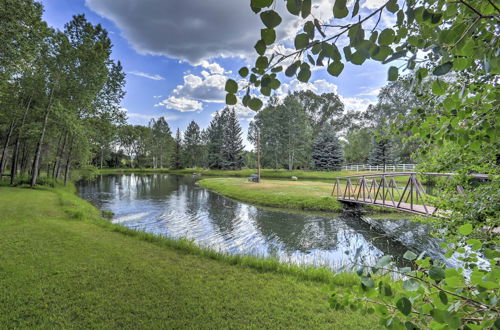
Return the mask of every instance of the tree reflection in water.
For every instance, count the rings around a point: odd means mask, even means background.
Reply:
[[[162,174],[150,174],[144,175],[128,174],[99,176],[95,181],[82,181],[77,186],[79,195],[88,200],[101,209],[111,210],[115,215],[112,221],[134,229],[174,238],[185,238],[194,240],[199,245],[210,247],[221,252],[258,255],[265,257],[273,256],[290,263],[323,266],[336,270],[361,264],[373,265],[382,255],[389,254],[395,256],[398,261],[407,248],[400,243],[387,238],[380,229],[376,229],[358,217],[334,214],[327,216],[293,213],[260,208],[231,200],[195,185],[195,180],[190,176],[182,176]],[[424,231],[418,231],[422,237],[418,241],[421,248],[425,249],[426,244],[434,248],[435,244]],[[391,221],[376,219],[377,222]]]

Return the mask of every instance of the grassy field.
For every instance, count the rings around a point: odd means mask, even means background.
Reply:
[[[374,328],[375,319],[350,311],[335,311],[329,308],[327,298],[332,291],[349,290],[357,281],[356,277],[348,274],[337,276],[323,269],[308,269],[286,266],[275,261],[249,257],[227,256],[199,248],[189,242],[171,240],[133,231],[100,219],[100,212],[74,195],[71,188],[35,189],[0,187],[0,324],[0,328],[118,328],[306,328],[353,329]]]
[[[251,203],[268,206],[308,210],[325,211],[340,211],[342,207],[341,203],[334,198],[330,196],[332,189],[332,184],[323,182],[313,181],[293,181],[263,180],[258,184],[250,182],[248,180],[240,178],[210,178],[197,181],[201,186],[231,198]]]
[[[200,168],[190,168],[181,170],[159,169],[143,169],[139,168],[133,169],[129,168],[123,169],[111,169],[101,169],[96,172],[100,174],[131,173],[131,172],[140,173],[161,173],[184,174],[200,173],[204,176],[242,177],[246,177],[256,173],[256,169],[226,170],[207,170]],[[378,172],[348,171],[327,172],[319,171],[295,171],[267,169],[263,169],[261,172],[261,177],[268,178],[276,178],[289,179],[294,175],[300,179],[308,179],[329,180],[343,176],[367,174],[373,174]]]

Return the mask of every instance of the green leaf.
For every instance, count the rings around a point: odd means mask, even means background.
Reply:
[[[309,41],[309,38],[307,33],[302,33],[295,36],[294,45],[297,50],[303,49],[304,48],[308,45]]]
[[[465,242],[469,245],[471,245],[473,250],[476,251],[482,247],[482,242],[477,239],[469,239]]]
[[[274,67],[273,69],[270,70],[275,73],[280,72],[284,69],[283,68],[282,66],[276,66],[278,67]]]
[[[344,65],[342,62],[338,61],[334,61],[328,66],[327,70],[329,74],[333,76],[338,77],[343,70],[344,66]]]
[[[262,40],[258,40],[254,47],[256,51],[259,55],[264,55],[264,54],[266,50],[266,45],[264,41]]]
[[[466,236],[472,233],[473,228],[472,224],[465,224],[461,226],[460,226],[457,231],[460,234]]]
[[[325,42],[323,43],[322,44],[322,48],[324,56],[338,61],[341,60],[341,55],[336,45]]]
[[[246,67],[242,67],[238,72],[240,76],[244,78],[245,77],[249,74],[249,69]]]
[[[269,11],[262,12],[260,15],[262,21],[267,28],[273,29],[279,25],[282,21],[282,19],[279,14],[272,10],[267,10]]]
[[[256,61],[256,67],[261,69],[265,69],[267,68],[269,64],[268,59],[266,56],[259,56]]]
[[[438,76],[444,75],[450,71],[453,65],[451,61],[447,62],[446,62],[436,67],[433,71],[433,75]]]
[[[411,261],[415,260],[417,257],[417,255],[413,252],[408,250],[408,251],[405,252],[403,256],[404,259]]]
[[[288,77],[292,77],[296,72],[300,64],[300,61],[297,61],[290,65],[285,71],[285,75]]]
[[[361,276],[361,281],[364,286],[369,288],[373,288],[375,286],[374,281],[370,278],[363,276],[362,278]]]
[[[278,79],[274,79],[269,83],[269,87],[275,90],[279,88],[281,84],[281,83]]]
[[[309,68],[302,68],[301,66],[301,69],[298,75],[297,74],[297,79],[302,82],[308,82],[311,76],[311,72]]]
[[[301,11],[302,18],[306,18],[310,15],[311,9],[311,0],[303,0],[302,4]]]
[[[390,47],[386,46],[375,46],[370,49],[370,55],[372,59],[379,61],[383,61],[391,54],[392,50]]]
[[[394,13],[399,10],[399,6],[397,2],[397,0],[392,0],[387,4],[386,8],[389,12]]]
[[[387,283],[384,287],[384,296],[392,296],[393,294],[391,286],[388,284]]]
[[[276,39],[276,33],[274,29],[261,29],[261,38],[264,42],[266,45],[270,45],[274,43]]]
[[[359,11],[359,0],[356,0],[354,5],[353,7],[352,16],[350,17],[353,17],[357,15]]]
[[[311,21],[307,21],[304,25],[304,29],[303,27],[304,32],[306,32],[309,38],[309,39],[313,39],[315,34],[315,27],[313,22]]]
[[[446,88],[445,83],[440,81],[439,79],[435,79],[432,86],[432,92],[437,95],[444,95]]]
[[[271,94],[271,88],[267,87],[261,87],[260,90],[261,94],[265,95],[266,96],[270,96]]]
[[[349,12],[346,5],[346,0],[336,0],[333,8],[333,12],[334,18],[343,18],[347,16]]]
[[[391,66],[388,71],[388,80],[391,81],[396,81],[398,78],[398,68],[393,66]]]
[[[382,268],[389,264],[392,260],[392,256],[388,255],[386,255],[384,256],[378,260],[375,267],[379,267]]]
[[[263,102],[258,98],[252,97],[248,102],[248,107],[253,110],[256,111],[260,110],[262,108],[263,104]]]
[[[229,105],[235,105],[237,103],[237,99],[235,95],[230,93],[229,93],[227,94],[226,95],[226,104]]]
[[[287,9],[290,13],[294,15],[298,15],[300,14],[301,6],[301,1],[293,0],[287,0],[287,4],[286,5]]]
[[[416,280],[412,279],[408,279],[408,280],[403,281],[403,286],[404,290],[412,292],[417,291],[420,287],[420,283]]]
[[[396,306],[401,313],[405,315],[409,315],[411,312],[412,305],[410,301],[410,300],[405,297],[401,297],[396,303]]]
[[[436,281],[440,281],[444,279],[445,277],[445,273],[444,269],[441,268],[436,266],[432,266],[429,271],[429,277],[434,280]]]
[[[238,90],[238,85],[235,80],[229,79],[226,82],[225,87],[225,91],[227,91],[229,93],[236,94]]]
[[[364,63],[366,59],[360,51],[355,51],[357,52],[353,53],[350,59],[350,60],[353,64],[360,65]]]
[[[263,8],[271,6],[273,2],[273,0],[251,0],[251,7],[258,8]]]
[[[393,43],[394,41],[395,36],[395,32],[391,29],[387,28],[388,29],[384,29],[380,34],[378,39],[378,43],[383,46],[387,46]]]
[[[350,45],[354,47],[355,46],[364,40],[364,31],[360,23],[358,23],[351,27],[348,32],[348,36],[350,39]]]
[[[441,301],[444,305],[447,305],[448,303],[448,298],[446,293],[442,291],[439,292],[439,297]]]

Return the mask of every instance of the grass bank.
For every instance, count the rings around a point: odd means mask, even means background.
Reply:
[[[332,189],[332,184],[318,181],[294,181],[262,180],[259,184],[253,183],[241,178],[209,178],[198,181],[199,185],[228,197],[238,200],[260,205],[285,208],[320,211],[338,211],[342,210],[342,205],[334,198],[330,196]]]
[[[108,222],[102,219],[98,210],[76,196],[72,188],[43,188],[35,189],[0,187],[0,324],[0,328],[116,328],[306,328],[373,328],[376,321],[357,312],[335,311],[328,307],[328,296],[331,291],[349,290],[358,279],[350,274],[335,276],[325,269],[307,269],[284,265],[275,261],[250,257],[228,256],[197,247],[192,242],[171,240],[131,230]]]
[[[200,173],[204,176],[240,177],[246,177],[256,173],[256,169],[226,170],[208,170],[200,168],[190,168],[179,170],[142,168],[137,168],[133,169],[129,168],[121,169],[116,169],[111,168],[107,169],[100,169],[95,173],[102,174],[131,173],[161,173],[184,174]],[[371,174],[377,173],[378,172],[348,171],[327,172],[317,171],[303,171],[295,170],[295,171],[267,169],[263,169],[261,172],[261,177],[266,178],[272,178],[289,179],[293,176],[304,179],[330,180],[339,177],[352,175]]]

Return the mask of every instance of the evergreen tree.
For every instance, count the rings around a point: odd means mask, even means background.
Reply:
[[[207,129],[207,163],[209,168],[214,169],[223,169],[223,156],[222,152],[223,142],[223,117],[217,111],[214,116]]]
[[[373,148],[370,153],[368,161],[370,165],[383,165],[384,167],[388,164],[394,163],[393,155],[392,154],[390,137],[384,136],[380,136],[378,137],[374,137],[373,142]]]
[[[344,159],[340,143],[332,127],[330,126],[325,126],[320,132],[316,138],[313,145],[312,157],[316,170],[325,171],[336,171],[340,170]]]
[[[200,154],[201,136],[200,127],[195,121],[191,121],[188,126],[184,134],[184,148],[185,164],[189,167],[193,168],[199,166],[200,166]]]
[[[223,168],[232,170],[241,168],[243,164],[243,159],[242,155],[243,149],[242,130],[236,115],[234,109],[225,108],[222,112],[223,126],[223,144],[222,148],[223,164]]]
[[[174,169],[181,169],[183,168],[182,163],[182,141],[181,134],[179,129],[178,127],[176,134],[176,136],[174,144],[174,148],[171,161],[171,168]]]

